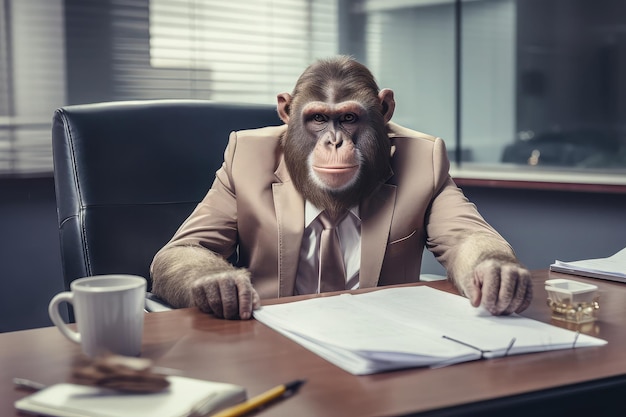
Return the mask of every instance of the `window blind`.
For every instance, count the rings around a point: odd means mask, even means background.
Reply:
[[[8,24],[8,7],[7,0],[0,0],[0,172],[5,172],[10,170],[13,164],[13,143],[12,132],[10,128],[9,116],[13,113],[11,109],[12,95],[10,79],[10,69],[9,65],[10,59],[9,39],[10,31]]]
[[[22,1],[0,0],[0,174],[35,174],[52,171],[50,137],[50,123],[53,110],[65,102],[62,0],[40,0]]]
[[[273,103],[277,93],[291,90],[299,74],[315,58],[336,54],[338,49],[337,20],[337,0],[241,0],[234,2],[215,0],[153,0],[136,2],[117,0],[117,15],[114,21],[114,75],[118,98],[195,98],[234,102]]]
[[[0,0],[0,175],[49,174],[53,171],[50,137],[52,113],[62,105],[106,101],[175,98],[194,98],[233,102],[274,103],[276,94],[291,89],[302,70],[316,58],[333,55],[338,52],[337,15],[337,0],[110,0],[106,2],[77,0]]]

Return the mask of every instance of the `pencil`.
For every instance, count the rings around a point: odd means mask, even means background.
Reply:
[[[297,380],[281,385],[275,387],[244,402],[223,410],[211,416],[214,417],[237,417],[258,409],[272,401],[280,397],[290,395],[296,392],[300,386],[306,382],[305,380]]]

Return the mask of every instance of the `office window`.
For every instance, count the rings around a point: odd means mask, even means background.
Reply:
[[[408,127],[443,137],[449,145],[454,145],[455,131],[455,50],[454,3],[421,6],[417,1],[407,7],[407,2],[386,2],[368,1],[365,6],[366,18],[365,28],[366,60],[368,65],[376,75],[380,87],[394,90],[397,104],[393,120]]]
[[[482,166],[521,176],[538,168],[567,173],[603,173],[625,183],[626,157],[626,3],[622,0],[315,0],[0,0],[0,175],[51,175],[52,167],[50,144],[50,121],[54,109],[63,105],[118,100],[173,98],[194,98],[224,101],[273,103],[277,93],[290,90],[303,68],[316,58],[341,52],[354,55],[372,69],[381,86],[395,89],[398,104],[394,120],[406,126],[445,138],[452,159],[459,166]]]
[[[603,168],[626,168],[626,2],[619,0],[597,0],[592,2],[582,0],[562,1],[517,0],[516,79],[516,135],[503,155],[504,162],[560,166],[594,169]]]
[[[367,62],[378,75],[380,83],[397,91],[396,120],[411,127],[445,137],[452,159],[458,163],[503,168],[516,167],[598,171],[608,169],[623,176],[626,165],[626,33],[626,3],[620,0],[475,0],[398,0],[386,2],[366,0],[359,12],[366,16],[365,33]],[[460,32],[460,43],[455,40],[456,30]],[[458,69],[460,84],[455,78]]]

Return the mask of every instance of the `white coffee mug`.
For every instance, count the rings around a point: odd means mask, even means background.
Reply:
[[[74,280],[70,285],[71,291],[57,294],[51,301],[48,309],[51,320],[68,339],[81,345],[84,353],[91,357],[106,353],[111,353],[129,356],[138,356],[141,352],[144,316],[144,303],[146,291],[146,280],[142,277],[130,275],[100,275]],[[74,314],[78,331],[72,330],[61,317],[58,306],[63,302],[71,303],[74,308]]]

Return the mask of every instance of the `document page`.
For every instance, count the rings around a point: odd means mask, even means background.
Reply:
[[[466,298],[423,286],[384,289],[357,295],[345,294],[261,307],[253,313],[255,318],[347,371],[358,375],[416,366],[441,366],[460,362],[520,353],[577,347],[603,345],[605,341],[515,315],[494,317],[482,309],[472,307]]]
[[[626,282],[626,247],[612,256],[605,258],[599,258],[582,260],[569,262],[565,262],[557,260],[550,266],[550,270],[557,272],[569,273],[577,275],[586,276],[596,278],[612,280],[622,282]]]

